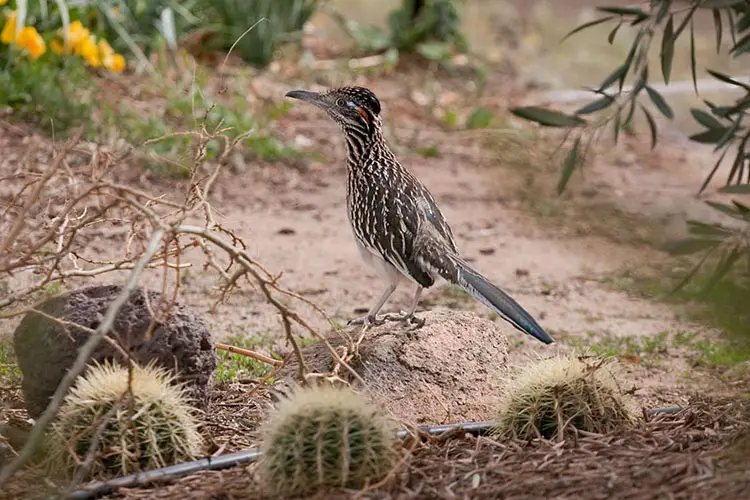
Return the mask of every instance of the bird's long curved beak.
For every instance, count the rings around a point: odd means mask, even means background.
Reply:
[[[287,92],[285,96],[300,100],[309,102],[313,104],[320,104],[321,100],[321,95],[320,93],[302,90],[293,90],[288,92]]]

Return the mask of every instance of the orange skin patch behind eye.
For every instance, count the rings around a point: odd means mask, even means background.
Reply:
[[[370,117],[368,113],[364,108],[360,107],[358,107],[357,110],[365,119],[369,124],[370,121]]]

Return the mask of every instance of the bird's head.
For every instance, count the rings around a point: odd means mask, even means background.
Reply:
[[[380,126],[379,114],[382,108],[379,101],[372,91],[363,87],[342,87],[318,93],[302,90],[295,90],[288,92],[286,96],[308,102],[326,111],[333,120],[340,124],[346,133],[353,133],[371,136]]]

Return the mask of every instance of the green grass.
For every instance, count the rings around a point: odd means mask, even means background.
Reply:
[[[693,359],[697,364],[709,367],[724,367],[733,366],[750,360],[750,345],[746,344],[739,345],[729,342],[718,342],[705,340],[701,340],[693,344],[694,355]]]
[[[245,378],[262,378],[268,375],[272,370],[271,366],[255,359],[237,354],[224,351],[217,351],[218,358],[218,362],[216,370],[214,374],[214,378],[217,383],[230,382]],[[271,357],[278,359],[281,358],[271,350],[272,342],[264,336],[256,337],[252,337],[240,334],[241,335],[233,335],[225,339],[225,343],[237,347],[252,350],[256,350],[261,347],[268,348]]]
[[[0,94],[0,104],[9,104],[16,110],[10,119],[31,121],[60,138],[64,138],[83,126],[85,139],[101,143],[121,139],[137,148],[144,166],[159,174],[180,178],[189,176],[194,154],[194,137],[169,135],[180,132],[197,131],[204,124],[209,133],[219,128],[227,130],[223,133],[231,140],[246,132],[253,131],[236,150],[246,160],[278,161],[299,159],[304,156],[298,149],[281,141],[273,132],[274,124],[286,114],[292,105],[284,100],[249,100],[247,93],[252,76],[248,71],[240,69],[220,82],[208,67],[174,77],[165,78],[166,65],[157,66],[157,75],[130,76],[120,87],[92,77],[80,64],[67,63],[59,66],[22,64],[23,72],[0,72],[0,82],[12,77]],[[204,160],[214,160],[222,150],[223,142],[216,140],[207,143]],[[53,91],[48,88],[53,77],[65,83],[64,87]],[[143,143],[157,138],[162,139],[147,145]]]
[[[610,334],[599,336],[593,331],[587,331],[587,339],[570,339],[569,343],[579,352],[602,357],[610,357],[627,360],[648,366],[655,366],[667,354],[669,346],[669,332],[663,332],[650,336],[618,336]]]
[[[272,367],[260,361],[238,354],[217,350],[218,364],[213,377],[217,383],[233,382],[238,380],[247,378],[260,379],[265,377],[271,372]],[[274,351],[275,341],[270,334],[261,334],[252,337],[243,333],[239,333],[225,338],[224,343],[237,347],[250,350],[267,350],[271,358],[282,359],[280,355]],[[295,339],[298,345],[303,348],[316,343],[318,339],[297,337]],[[267,383],[273,383],[274,379],[268,378]]]
[[[18,366],[11,338],[0,340],[0,387],[7,389],[16,387],[21,384],[22,376],[21,372]]]
[[[146,90],[136,94],[139,112],[132,111],[132,103],[101,104],[101,121],[90,123],[88,135],[92,137],[105,135],[122,137],[137,147],[150,139],[163,138],[145,147],[144,151],[156,155],[155,159],[147,162],[147,167],[158,173],[176,177],[187,177],[190,173],[193,138],[182,136],[168,136],[177,132],[197,130],[204,125],[209,132],[219,129],[227,129],[224,133],[231,141],[244,133],[252,131],[250,135],[242,140],[242,147],[237,150],[246,158],[273,161],[302,158],[303,154],[295,148],[285,144],[272,134],[271,129],[275,122],[291,109],[291,104],[282,101],[259,104],[252,108],[248,103],[246,91],[250,76],[240,72],[228,81],[224,92],[215,89],[216,85],[206,70],[198,70],[194,78],[184,78],[178,81],[164,82],[156,78],[143,81]],[[213,160],[222,152],[223,141],[213,140],[206,145],[205,160]],[[159,105],[148,106],[149,101]]]
[[[675,343],[688,346],[694,351],[696,362],[707,366],[727,366],[750,360],[750,283],[738,273],[731,274],[709,289],[710,274],[700,274],[679,291],[672,293],[677,282],[689,268],[684,268],[675,273],[673,264],[668,270],[657,267],[653,267],[648,275],[627,271],[608,276],[602,282],[616,289],[632,294],[671,303],[680,306],[682,320],[698,322],[718,329],[723,333],[715,339],[704,339],[698,340],[686,334],[675,338]]]

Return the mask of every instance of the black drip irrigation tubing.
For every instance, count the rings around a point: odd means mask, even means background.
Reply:
[[[144,486],[154,482],[181,477],[205,470],[221,470],[258,461],[262,456],[262,451],[258,448],[251,449],[184,463],[105,481],[89,483],[67,497],[74,500],[88,500],[97,498],[121,488],[130,488]],[[488,434],[495,422],[486,421],[434,426],[421,426],[419,431],[432,435],[438,435],[451,430],[460,429],[466,433],[479,436]],[[676,414],[684,408],[678,407],[653,408],[647,411],[648,416],[653,416],[661,414]],[[403,439],[410,434],[410,430],[402,430],[397,433],[398,439]]]

